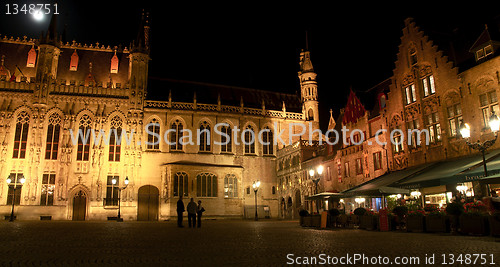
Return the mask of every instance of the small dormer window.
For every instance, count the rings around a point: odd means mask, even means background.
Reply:
[[[33,46],[28,53],[27,66],[28,67],[35,67],[36,59],[37,56],[36,51]]]
[[[491,45],[489,45],[484,48],[485,56],[487,56],[491,54],[493,54],[493,49]]]
[[[417,50],[414,44],[412,43],[408,51],[408,58],[410,65],[411,66],[412,66],[416,65],[418,60],[417,55]]]
[[[479,60],[485,57],[484,50],[485,49],[481,49],[476,52],[477,58]]]
[[[78,64],[79,58],[78,54],[77,54],[76,50],[75,50],[71,57],[70,64],[70,71],[77,71]]]
[[[116,51],[115,53],[111,60],[111,68],[110,72],[113,73],[118,73],[119,60],[116,54]]]

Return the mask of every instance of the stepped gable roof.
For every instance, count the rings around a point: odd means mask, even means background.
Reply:
[[[380,83],[365,91],[357,93],[358,96],[365,108],[365,109],[369,111],[369,119],[374,118],[380,115],[380,95],[384,93],[386,97],[386,101],[388,100],[387,95],[390,89],[389,87],[392,83],[392,79],[388,78]]]
[[[221,105],[241,106],[240,105],[242,99],[245,107],[262,109],[262,101],[264,101],[266,110],[282,110],[284,101],[287,112],[293,112],[302,113],[302,106],[300,96],[293,94],[284,93],[254,89],[232,86],[199,82],[187,81],[164,78],[153,77],[149,77],[148,86],[148,93],[146,98],[149,100],[168,101],[169,92],[171,91],[172,101],[177,102],[185,102],[192,103],[194,98],[194,93],[196,93],[196,99],[197,103],[212,104],[217,104],[219,95],[220,97]]]

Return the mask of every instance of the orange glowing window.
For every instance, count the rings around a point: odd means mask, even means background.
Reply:
[[[79,58],[78,54],[76,52],[76,50],[75,50],[71,57],[70,64],[70,71],[77,71],[78,64]]]
[[[111,60],[111,68],[110,72],[113,73],[118,73],[119,60],[116,54],[116,51],[115,53]]]
[[[28,53],[27,66],[28,67],[35,67],[36,59],[37,56],[36,51],[33,46]]]

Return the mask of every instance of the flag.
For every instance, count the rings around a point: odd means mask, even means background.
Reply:
[[[23,77],[24,75],[17,65],[16,64],[15,69],[13,73],[10,78],[10,82],[15,82],[18,76],[19,77]]]

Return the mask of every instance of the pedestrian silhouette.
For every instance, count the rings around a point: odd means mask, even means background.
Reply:
[[[197,211],[196,209],[197,217],[197,227],[200,228],[201,226],[201,219],[202,215],[205,210],[202,206],[201,204],[201,200],[198,200]]]
[[[188,224],[191,229],[191,226],[192,224],[194,229],[196,226],[196,218],[197,204],[195,203],[193,198],[191,198],[189,203],[188,204],[187,208],[188,216]]]
[[[178,221],[178,227],[182,228],[183,227],[182,222],[183,224],[183,212],[185,211],[184,204],[182,200],[182,196],[181,194],[177,203],[177,207]]]

